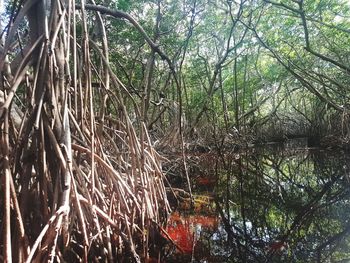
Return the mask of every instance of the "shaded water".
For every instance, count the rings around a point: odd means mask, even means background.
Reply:
[[[188,163],[194,197],[194,206],[191,207],[188,197],[179,198],[177,210],[170,218],[168,232],[176,246],[166,246],[163,251],[165,255],[162,262],[350,262],[350,167],[348,154],[343,152],[332,152],[313,149],[296,148],[290,145],[279,147],[272,147],[261,149],[255,149],[245,153],[216,155],[208,154],[188,156]]]

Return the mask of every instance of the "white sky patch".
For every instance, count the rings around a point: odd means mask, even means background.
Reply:
[[[343,19],[341,16],[337,15],[334,17],[334,21],[337,22],[341,22]]]

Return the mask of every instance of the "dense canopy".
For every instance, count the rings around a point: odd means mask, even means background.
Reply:
[[[308,137],[309,145],[347,147],[350,139],[350,3],[346,0],[139,0],[96,1],[0,0],[0,212],[0,261],[9,262],[79,261],[104,260],[123,262],[126,258],[139,262],[148,258],[154,242],[154,233],[163,233],[170,208],[167,197],[167,181],[162,170],[162,158],[157,152],[181,152],[184,174],[191,195],[191,185],[185,158],[185,151],[196,149],[224,149],[274,140],[282,141],[287,138]]]

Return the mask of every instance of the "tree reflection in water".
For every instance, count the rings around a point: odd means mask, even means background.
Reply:
[[[181,230],[190,240],[183,252],[170,253],[164,261],[169,262],[237,262],[350,262],[350,225],[349,160],[347,153],[316,150],[276,149],[271,148],[238,154],[225,154],[218,156],[191,156],[188,161],[196,164],[195,169],[190,169],[195,191],[202,195],[211,195],[212,199],[211,210],[187,211],[177,214],[177,223],[171,220],[169,232],[181,248]],[[218,224],[206,224],[202,221],[205,216],[211,220],[216,217],[221,219]],[[192,226],[185,230],[184,225]],[[202,222],[198,222],[197,218],[201,218]]]

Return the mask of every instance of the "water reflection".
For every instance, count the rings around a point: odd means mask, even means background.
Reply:
[[[194,191],[201,196],[210,197],[210,209],[195,209],[191,212],[185,198],[180,202],[181,212],[171,219],[168,230],[178,248],[168,253],[164,262],[350,262],[350,226],[349,159],[346,153],[315,150],[307,150],[288,147],[284,148],[255,149],[249,152],[238,154],[223,154],[219,156],[207,155],[189,157],[190,171]],[[188,237],[185,242],[182,235]]]

